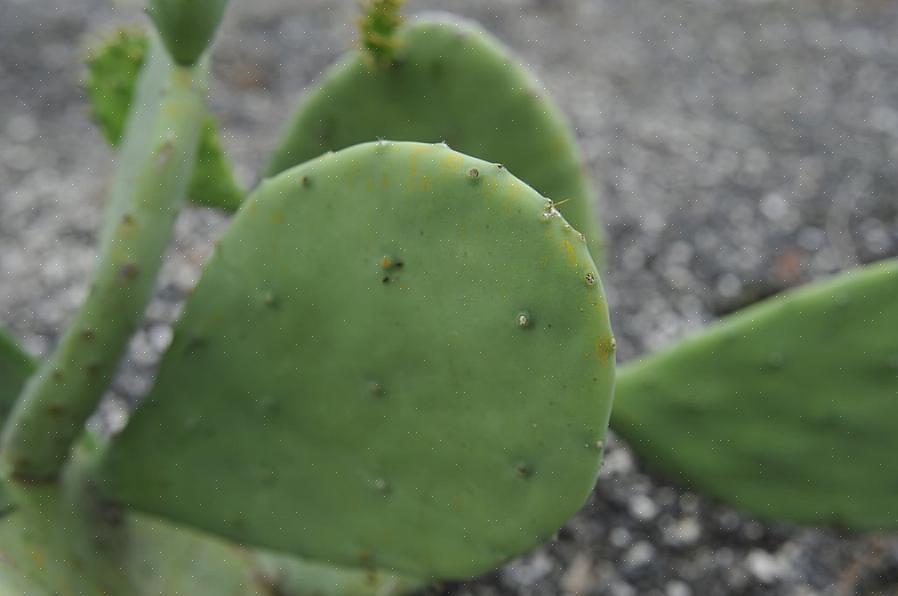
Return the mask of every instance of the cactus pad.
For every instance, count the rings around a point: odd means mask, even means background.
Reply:
[[[320,84],[306,96],[271,162],[268,173],[273,174],[330,151],[381,138],[412,141],[445,142],[460,152],[504,164],[539,192],[560,204],[559,210],[570,223],[588,237],[593,256],[600,261],[601,245],[600,230],[592,204],[595,195],[580,160],[576,145],[562,114],[543,92],[534,77],[514,60],[507,49],[475,24],[443,16],[419,19],[401,27],[390,41],[390,58],[385,66],[380,53],[355,51],[328,73]]]
[[[209,46],[224,15],[229,0],[148,0],[146,12],[155,25],[169,53],[177,64],[184,66],[192,66],[197,62]]]
[[[126,123],[130,113],[138,78],[148,53],[149,40],[146,34],[138,28],[123,28],[90,51],[87,59],[88,75],[85,85],[97,124],[110,145],[117,147],[122,139]],[[194,171],[188,187],[188,198],[196,204],[233,211],[237,209],[245,194],[235,179],[230,162],[224,152],[216,119],[212,114],[205,114],[203,123]]]
[[[468,577],[482,572],[546,539],[583,504],[595,481],[611,403],[615,351],[605,299],[585,242],[548,201],[500,166],[465,156],[442,145],[382,142],[356,146],[299,166],[263,183],[241,208],[193,293],[150,395],[109,449],[104,467],[109,493],[132,506],[254,545],[348,566],[391,569],[415,577]]]
[[[771,299],[729,317],[692,340],[621,370],[612,425],[650,465],[678,480],[761,516],[815,524],[831,524],[860,529],[898,528],[898,440],[894,429],[898,414],[898,260],[872,266]]]

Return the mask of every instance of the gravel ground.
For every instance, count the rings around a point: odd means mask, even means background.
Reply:
[[[460,0],[452,3],[410,0],[410,9],[447,8],[483,22],[539,74],[571,119],[601,194],[599,201],[611,242],[607,284],[623,361],[663,347],[726,312],[780,290],[851,266],[898,255],[898,4],[881,0],[626,0]],[[765,524],[671,485],[645,471],[624,444],[612,440],[594,497],[552,543],[478,581],[444,588],[447,593],[484,596],[569,594],[701,596],[719,594],[811,595],[898,594],[898,536],[843,535],[834,531]],[[136,18],[133,2],[102,0],[0,0],[0,321],[34,353],[45,355],[85,294],[112,156],[91,124],[80,83],[80,53],[97,30]],[[255,0],[235,4],[215,57],[213,106],[227,129],[226,142],[244,180],[250,184],[300,91],[354,39],[352,0]],[[105,408],[106,420],[122,424],[129,401],[144,391],[159,355],[171,339],[170,325],[226,219],[210,211],[192,210],[181,219],[157,297]]]

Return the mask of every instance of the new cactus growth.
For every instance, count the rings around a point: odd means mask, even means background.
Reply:
[[[85,86],[91,101],[94,117],[107,141],[115,148],[120,144],[133,101],[138,78],[147,56],[150,40],[146,33],[138,28],[123,28],[92,50],[87,58],[88,76]],[[237,209],[246,193],[235,180],[230,163],[223,150],[216,119],[210,112],[203,117],[202,127],[194,168],[187,190],[188,199],[197,204],[232,211]]]
[[[91,57],[88,87],[99,125],[121,155],[101,236],[96,277],[84,304],[51,356],[38,364],[0,333],[0,594],[77,595],[387,596],[414,592],[436,579],[474,577],[545,540],[586,500],[601,461],[615,378],[615,347],[596,259],[602,248],[588,180],[564,119],[505,50],[474,25],[442,17],[401,23],[398,0],[371,0],[361,21],[362,49],[349,55],[305,98],[268,167],[270,175],[244,200],[219,143],[216,124],[205,105],[206,52],[224,12],[226,0],[149,0],[152,32],[125,31]],[[866,529],[898,528],[892,422],[898,411],[898,262],[890,261],[751,307],[672,349],[622,368],[614,426],[653,466],[678,480],[764,516]],[[85,430],[147,303],[180,206],[187,199],[237,212],[190,298],[152,389],[122,432],[109,440]]]

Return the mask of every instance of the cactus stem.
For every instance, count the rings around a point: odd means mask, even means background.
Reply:
[[[3,463],[11,477],[43,482],[57,478],[77,437],[82,434],[86,420],[92,414],[116,370],[118,361],[139,321],[154,288],[154,282],[192,171],[204,112],[205,65],[188,69],[172,65],[159,40],[154,38],[146,67],[141,76],[134,111],[124,142],[106,221],[113,223],[103,229],[100,253],[92,289],[55,351],[25,387],[4,429],[0,445]],[[47,414],[56,405],[66,410],[66,416],[60,420]],[[168,82],[171,86],[170,92],[161,98],[160,90]]]

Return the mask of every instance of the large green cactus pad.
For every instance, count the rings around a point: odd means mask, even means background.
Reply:
[[[816,524],[833,524],[861,529],[898,528],[898,434],[894,431],[898,415],[898,260],[872,266],[774,298],[732,316],[673,349],[626,367],[619,378],[613,426],[649,464],[672,477],[762,516]]]
[[[585,500],[595,479],[611,401],[615,351],[601,285],[581,235],[565,223],[550,203],[500,166],[464,156],[440,145],[387,142],[357,146],[305,164],[264,183],[242,207],[192,295],[150,395],[109,450],[105,470],[110,492],[132,506],[252,544],[344,565],[392,569],[417,577],[464,577],[478,574],[548,538]]]
[[[535,189],[558,203],[565,218],[588,237],[593,254],[599,261],[601,254],[600,228],[592,206],[594,194],[579,157],[576,144],[561,113],[541,89],[534,77],[514,60],[500,42],[474,24],[445,17],[422,18],[400,28],[396,34],[393,66],[383,66],[363,51],[354,52],[324,76],[323,81],[306,96],[270,164],[269,173],[276,173],[332,150],[382,138],[413,141],[447,142],[451,147],[469,155],[504,164]]]
[[[127,120],[130,114],[139,75],[144,65],[150,41],[144,31],[138,28],[122,28],[91,50],[87,59],[88,75],[85,86],[97,124],[110,145],[117,147],[122,140]],[[233,211],[237,209],[245,194],[235,179],[229,159],[224,152],[216,119],[212,114],[207,114],[204,118],[194,171],[188,187],[188,197],[196,204]]]

